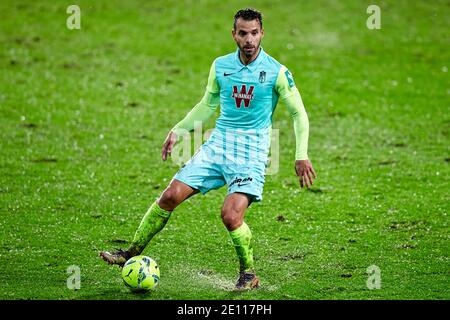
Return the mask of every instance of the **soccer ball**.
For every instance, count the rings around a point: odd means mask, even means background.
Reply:
[[[152,258],[143,255],[139,255],[131,258],[126,262],[122,270],[122,278],[125,284],[131,291],[136,292],[143,292],[155,289],[159,283],[160,277],[160,271],[158,266],[156,262]]]

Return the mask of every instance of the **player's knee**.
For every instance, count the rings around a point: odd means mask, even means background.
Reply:
[[[241,216],[242,216],[239,211],[233,208],[229,208],[223,207],[221,213],[222,220],[226,228],[230,231],[234,230],[241,226],[242,224],[242,220]]]
[[[158,201],[158,205],[163,209],[168,211],[172,211],[180,204],[179,197],[177,190],[173,188],[168,188],[163,192]]]

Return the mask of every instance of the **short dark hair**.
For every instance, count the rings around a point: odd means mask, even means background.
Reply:
[[[236,30],[236,23],[239,18],[241,18],[246,21],[258,20],[260,24],[260,25],[262,29],[262,13],[257,10],[253,8],[247,8],[239,10],[235,15],[234,18],[234,30]]]

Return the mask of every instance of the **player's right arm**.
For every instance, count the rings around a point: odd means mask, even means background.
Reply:
[[[220,102],[219,87],[216,77],[215,67],[215,63],[214,61],[211,67],[205,92],[203,97],[185,117],[173,127],[166,138],[162,148],[162,159],[165,161],[168,155],[170,155],[179,135],[185,132],[193,130],[199,125],[210,118],[215,112]]]

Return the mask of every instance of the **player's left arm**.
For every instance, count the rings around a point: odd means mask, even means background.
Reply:
[[[187,131],[191,131],[208,119],[213,115],[220,102],[220,89],[216,78],[215,67],[215,60],[211,66],[205,93],[200,102],[196,104],[192,110],[179,122],[170,130],[162,146],[162,158],[164,162],[172,151],[180,135]]]
[[[296,173],[299,178],[300,186],[309,188],[312,185],[316,175],[311,162],[308,158],[307,148],[308,150],[309,128],[309,120],[299,92],[293,79],[292,75],[286,67],[282,66],[279,72],[275,88],[278,94],[280,99],[286,106],[293,120],[296,140],[295,165],[295,169]]]

